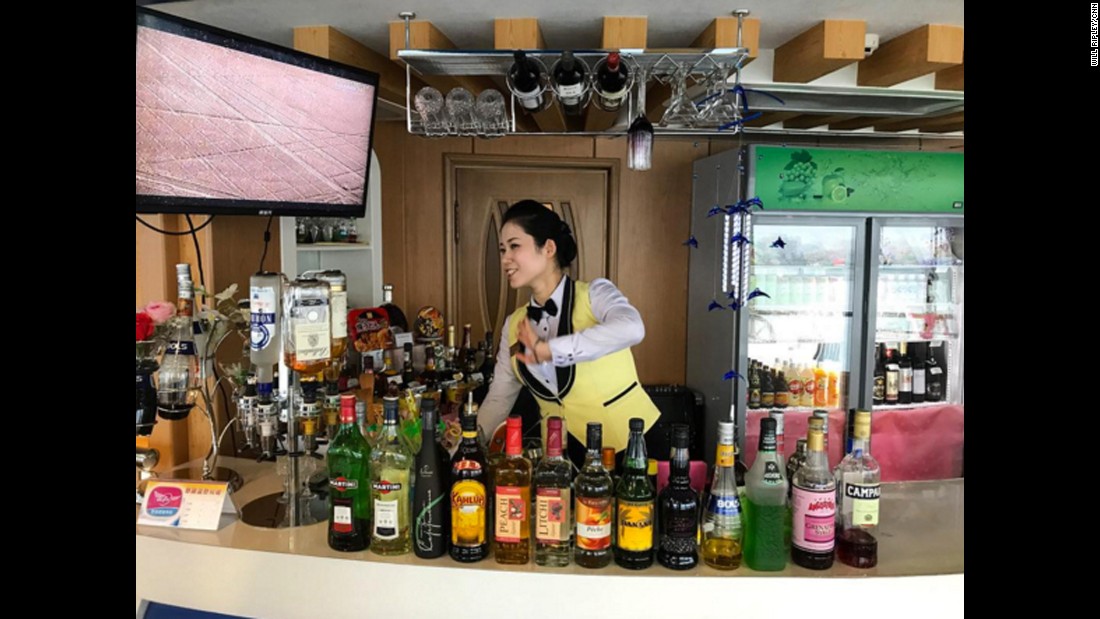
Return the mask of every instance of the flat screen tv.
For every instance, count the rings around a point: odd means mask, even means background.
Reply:
[[[377,95],[378,74],[141,7],[136,7],[136,208],[138,213],[241,214],[291,216],[322,215],[352,217],[364,216]]]

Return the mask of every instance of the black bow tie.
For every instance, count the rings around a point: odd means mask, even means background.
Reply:
[[[527,308],[527,317],[537,322],[540,321],[543,315],[544,311],[551,316],[556,316],[558,311],[556,304],[552,299],[548,299],[545,305],[541,307],[530,305]]]

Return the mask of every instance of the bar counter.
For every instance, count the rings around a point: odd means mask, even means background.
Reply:
[[[214,532],[136,526],[136,601],[139,608],[143,599],[212,612],[269,619],[308,617],[424,617],[428,616],[527,617],[572,614],[588,617],[648,617],[666,613],[678,617],[850,617],[853,613],[886,612],[893,616],[954,617],[963,615],[963,555],[964,480],[882,483],[878,566],[864,571],[835,562],[831,570],[813,571],[790,564],[780,572],[755,572],[745,566],[726,573],[703,565],[681,573],[657,565],[637,573],[613,565],[598,569],[498,565],[492,558],[473,564],[460,564],[447,557],[424,561],[412,554],[385,558],[368,551],[341,553],[327,547],[325,522],[291,529],[261,529],[235,519]],[[247,482],[232,498],[239,509],[253,499],[281,490],[274,464],[222,457],[217,464],[237,470]]]

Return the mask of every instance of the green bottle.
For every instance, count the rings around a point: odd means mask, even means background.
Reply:
[[[371,451],[357,424],[355,409],[356,398],[352,395],[343,395],[340,404],[340,427],[327,452],[327,459],[330,489],[329,496],[329,514],[328,543],[331,548],[342,551],[357,551],[367,549],[370,540],[371,522],[371,503],[369,462],[371,457]]]
[[[632,417],[629,421],[630,433],[624,461],[624,473],[617,483],[616,494],[616,533],[614,545],[614,559],[617,564],[628,569],[644,569],[650,567],[654,560],[654,522],[656,495],[655,489],[647,474],[647,461],[644,437],[644,420]]]
[[[371,550],[382,555],[408,554],[411,550],[410,516],[414,458],[398,434],[398,398],[386,396],[383,401],[384,416],[382,433],[378,445],[371,458],[371,491],[374,520],[371,532]]]
[[[788,531],[790,516],[787,504],[788,482],[784,475],[784,468],[776,451],[776,419],[763,417],[760,421],[760,435],[759,450],[755,461],[746,475],[746,500],[744,505],[745,525],[743,560],[752,569],[758,571],[778,571],[784,569],[790,552]]]

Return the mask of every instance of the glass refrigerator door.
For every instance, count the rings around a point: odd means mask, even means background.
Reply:
[[[868,346],[871,379],[864,394],[873,406],[872,444],[878,427],[889,438],[874,452],[883,467],[884,480],[940,479],[962,476],[963,356],[963,229],[961,219],[923,220],[887,220],[876,223],[877,262],[870,270],[875,281],[874,322],[874,346]],[[906,453],[891,453],[895,441]]]
[[[858,379],[860,326],[864,320],[857,290],[861,290],[864,220],[799,217],[768,217],[759,215],[754,217],[752,252],[748,291],[757,288],[771,296],[755,298],[747,303],[747,375],[749,385],[746,460],[755,454],[755,439],[759,434],[759,418],[773,410],[783,411],[784,457],[794,452],[798,438],[806,437],[807,420],[814,410],[828,410],[828,449],[832,466],[842,458],[845,411],[858,395]]]

